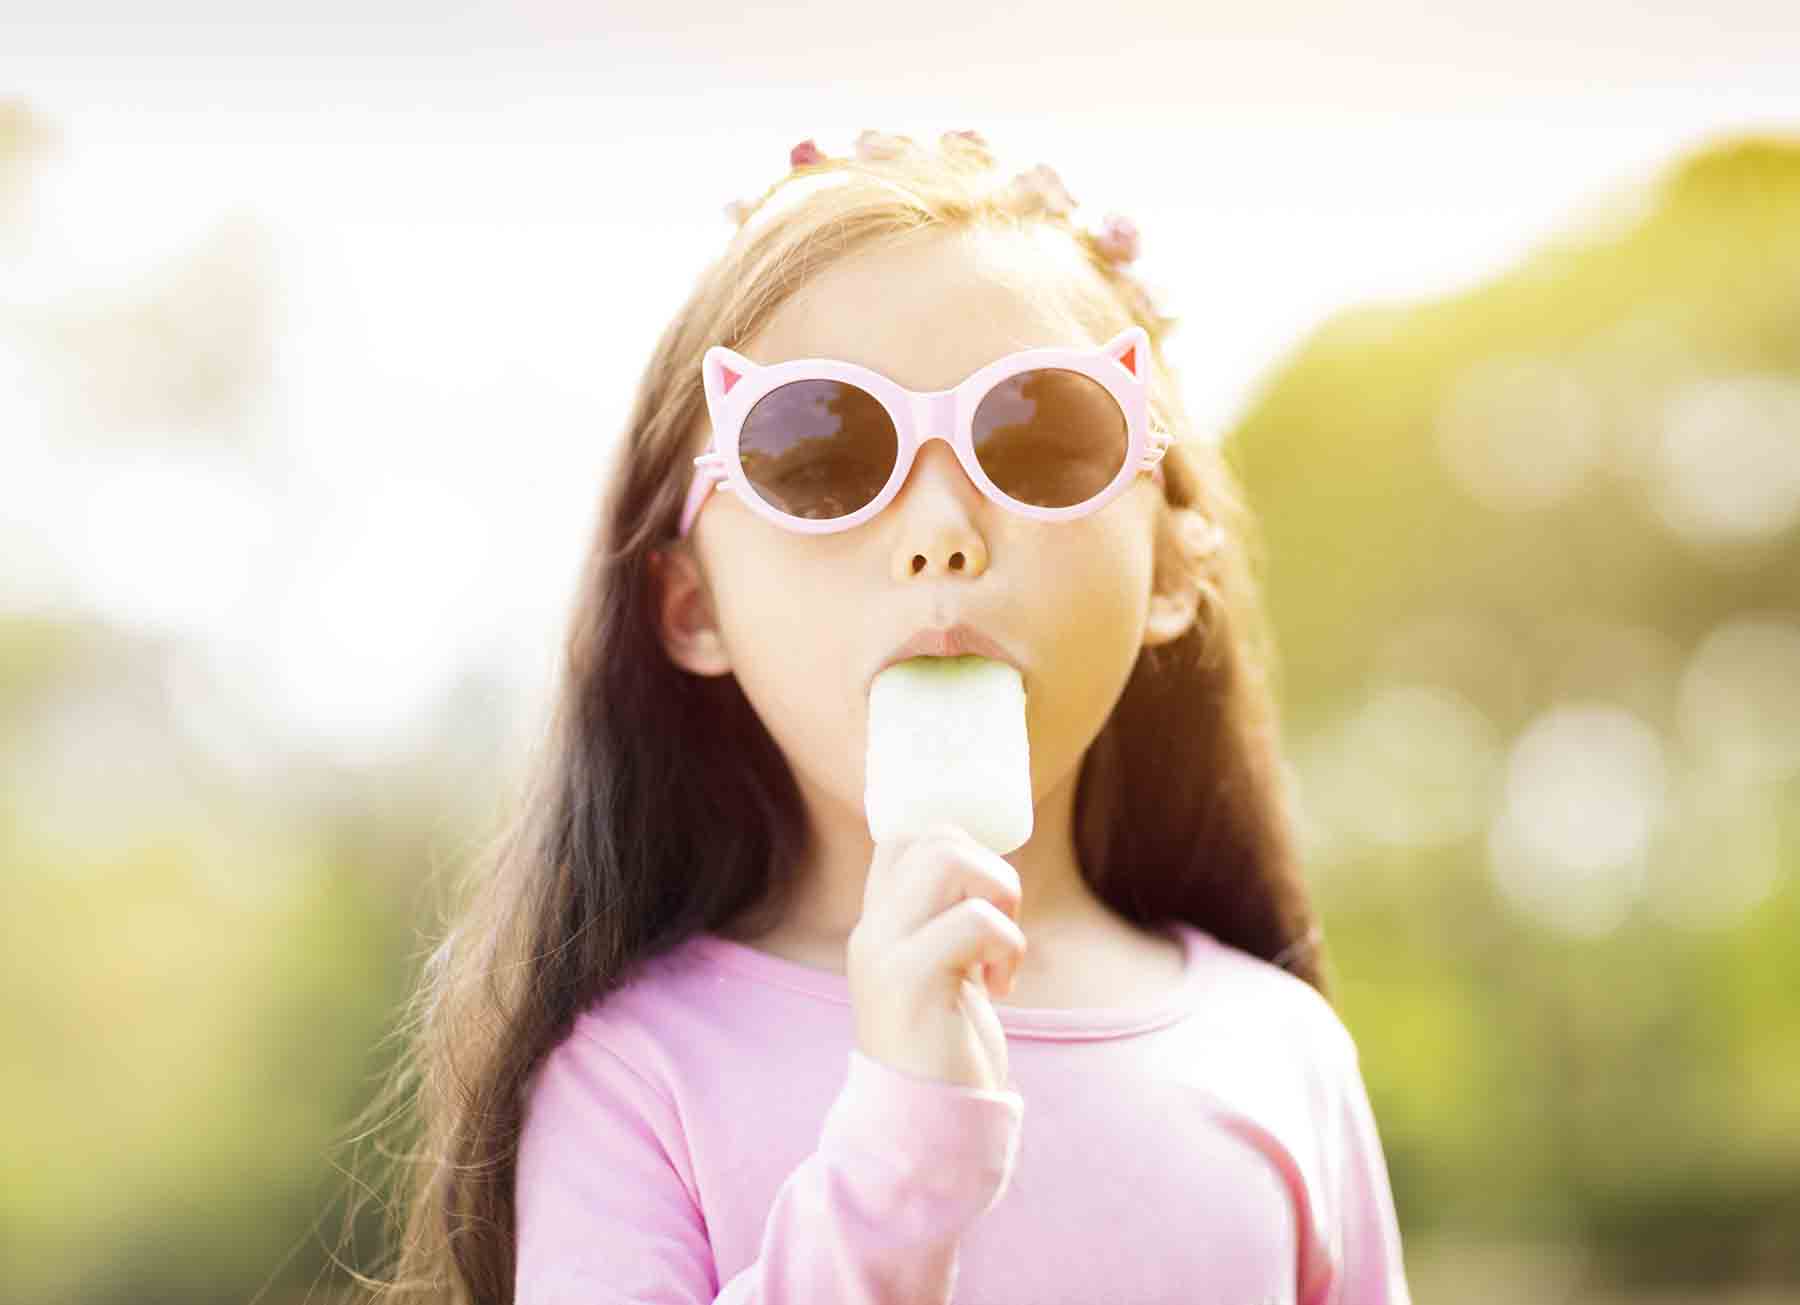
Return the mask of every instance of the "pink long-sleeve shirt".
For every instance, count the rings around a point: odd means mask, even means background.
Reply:
[[[1178,922],[1187,968],[1177,989],[1138,1008],[1041,1009],[995,1004],[1008,1041],[1009,1087],[990,1091],[917,1078],[857,1050],[847,979],[706,932],[645,963],[626,984],[587,1010],[532,1075],[516,1173],[517,1305],[734,1302],[767,1305],[1054,1305],[1193,1305],[1411,1305],[1389,1178],[1352,1038],[1329,1003],[1297,976]]]

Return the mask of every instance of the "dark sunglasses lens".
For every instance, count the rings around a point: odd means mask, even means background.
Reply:
[[[898,433],[884,406],[873,396],[851,383],[813,378],[779,386],[757,401],[746,417],[739,438],[739,456],[745,474],[756,493],[771,506],[798,518],[828,520],[848,515],[871,503],[891,476],[898,452]]]
[[[1080,504],[1104,490],[1121,472],[1128,452],[1129,432],[1125,414],[1106,386],[1080,372],[1044,367],[1021,373],[1001,382],[982,399],[974,416],[972,438],[977,459],[988,477],[1009,497],[1034,507],[1063,508]]]

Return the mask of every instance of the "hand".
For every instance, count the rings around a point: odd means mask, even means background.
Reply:
[[[957,825],[943,823],[920,835],[877,844],[867,877],[862,913],[847,940],[846,966],[859,1050],[873,1058],[918,1077],[978,1088],[1004,1089],[1007,1081],[1007,1047],[991,998],[1011,993],[1027,942],[1016,921],[1023,888],[1016,869]]]

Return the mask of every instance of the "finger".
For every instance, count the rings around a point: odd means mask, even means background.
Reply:
[[[938,820],[922,830],[903,833],[893,838],[875,843],[868,881],[872,888],[892,877],[896,863],[907,855],[918,844],[934,839],[953,839],[970,837],[962,827],[953,821]]]
[[[1016,972],[1010,973],[990,963],[984,963],[981,968],[981,980],[992,996],[1001,997],[1011,996],[1016,980]]]
[[[955,838],[960,830],[955,824],[946,821],[937,823],[920,833],[907,833],[888,840],[877,842],[866,879],[862,913],[865,919],[873,913],[872,909],[885,902],[891,897],[896,879],[915,873],[910,869],[902,870],[901,865],[919,844],[935,839]]]
[[[935,916],[965,898],[984,898],[1016,920],[1021,906],[1022,886],[1018,871],[998,855],[959,829],[953,828],[924,837],[892,865],[890,877],[871,905],[881,932],[893,938],[913,932]]]
[[[887,896],[889,883],[896,873],[896,865],[918,842],[955,828],[947,823],[941,823],[920,834],[905,834],[898,837],[876,842],[866,878],[863,905],[865,915],[874,902]]]
[[[1027,944],[1023,932],[1015,922],[984,898],[970,898],[944,911],[900,943],[896,950],[899,966],[950,989],[965,979],[979,982],[980,966],[987,964],[1010,984],[1022,959]]]

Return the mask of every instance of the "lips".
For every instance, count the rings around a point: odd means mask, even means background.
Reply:
[[[890,653],[873,674],[878,675],[890,666],[916,656],[950,657],[973,654],[1009,664],[1022,671],[1022,663],[1011,651],[991,636],[966,624],[961,623],[947,628],[929,627],[917,631]]]

